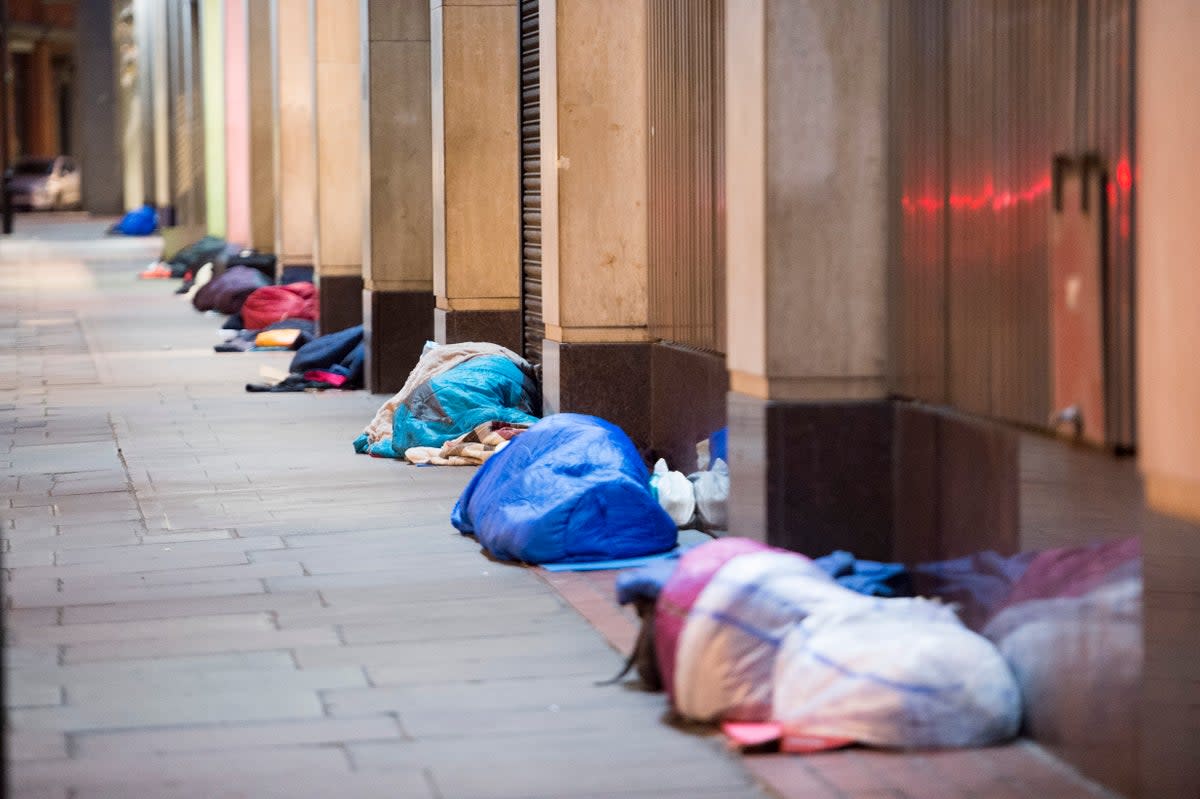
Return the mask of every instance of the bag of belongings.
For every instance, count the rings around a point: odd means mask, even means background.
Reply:
[[[673,701],[674,695],[676,654],[680,635],[689,613],[697,598],[716,572],[731,559],[742,554],[765,551],[766,544],[745,538],[731,537],[707,542],[682,554],[678,567],[667,581],[657,599],[654,618],[654,646],[662,683]]]
[[[770,550],[740,555],[723,564],[700,593],[686,618],[677,644],[673,692],[674,706],[681,715],[695,721],[767,721],[771,714],[772,686],[771,676],[780,643],[791,628],[825,602],[840,601],[848,605],[873,601],[838,585],[811,560],[795,553]]]
[[[274,283],[276,276],[276,255],[269,253],[261,253],[251,249],[242,249],[228,255],[223,266],[226,269],[236,266],[243,266],[255,269],[263,274],[269,283]]]
[[[1001,609],[986,625],[981,633],[996,645],[1014,672],[1023,697],[1025,732],[1038,739],[1051,742],[1064,741],[1082,725],[1099,729],[1134,729],[1138,721],[1142,656],[1142,563],[1139,538],[1083,546],[1050,550],[1037,554]]]
[[[566,413],[547,417],[514,439],[480,468],[459,499],[451,516],[452,525],[465,534],[474,534],[487,551],[495,558],[533,563],[575,563],[640,557],[666,552],[676,546],[677,527],[648,490],[649,475],[635,446],[618,427],[595,417]]]
[[[276,383],[259,383],[247,384],[246,390],[252,392],[298,392],[312,390],[341,389],[355,389],[362,386],[364,377],[365,348],[363,341],[363,327],[359,325],[309,340],[299,347],[290,365],[290,375]],[[286,320],[279,325],[288,324],[296,320]]]
[[[902,749],[992,746],[1016,736],[1021,718],[1021,697],[1011,671],[997,649],[983,637],[966,629],[950,607],[918,597],[849,603],[830,601],[815,609],[786,635],[777,657],[773,677],[773,719],[782,725],[784,739],[811,740],[810,750],[852,743]]]
[[[267,285],[266,279],[259,271],[246,267],[232,267],[209,281],[192,298],[193,305],[199,312],[214,310],[223,314],[239,314],[247,298],[255,291]],[[244,323],[245,329],[262,329],[265,325],[254,327]]]
[[[728,501],[730,481],[728,466],[723,459],[717,458],[709,469],[696,472],[687,477],[692,483],[696,506],[696,521],[703,530],[725,530],[728,526]]]
[[[261,331],[249,330],[238,331],[222,343],[214,346],[214,350],[221,353],[244,352],[255,350],[273,350],[300,349],[315,337],[315,323],[310,320],[294,319],[286,319],[268,326]],[[277,333],[280,338],[274,338]]]
[[[147,236],[152,234],[159,228],[159,220],[156,209],[148,203],[139,208],[129,211],[116,223],[109,229],[109,233],[131,236]]]
[[[679,528],[686,527],[692,520],[695,514],[696,500],[693,485],[681,472],[670,470],[665,460],[660,458],[655,464],[650,481],[651,493]]]
[[[658,593],[654,621],[654,650],[661,675],[679,715],[694,721],[725,721],[729,730],[761,723],[781,729],[786,750],[807,751],[854,742],[887,747],[950,747],[991,745],[1016,735],[1021,713],[1020,693],[1007,662],[987,639],[965,628],[951,607],[924,598],[875,598],[839,585],[816,561],[745,539],[723,538],[687,551]]]
[[[524,426],[537,422],[536,413],[540,404],[538,387],[532,368],[520,356],[501,346],[489,343],[468,342],[450,345],[429,344],[401,390],[381,407],[365,430],[354,442],[355,451],[379,457],[403,459],[407,450],[414,447],[442,447],[446,442],[464,435],[488,421]]]

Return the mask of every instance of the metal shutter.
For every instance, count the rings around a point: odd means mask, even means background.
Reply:
[[[519,13],[520,61],[521,190],[522,301],[524,357],[532,363],[540,363],[545,330],[542,307],[542,271],[541,248],[542,237],[540,147],[539,18],[539,0],[521,0]]]

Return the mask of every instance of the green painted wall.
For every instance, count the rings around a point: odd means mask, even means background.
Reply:
[[[207,230],[212,235],[225,237],[227,228],[225,126],[223,15],[224,0],[202,0],[201,17],[203,60],[203,88],[206,201]]]

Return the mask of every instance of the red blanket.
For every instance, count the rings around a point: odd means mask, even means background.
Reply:
[[[318,316],[318,307],[315,289],[312,283],[301,282],[275,286],[266,286],[256,290],[246,298],[241,310],[245,329],[258,330],[284,319],[299,319],[316,320]]]

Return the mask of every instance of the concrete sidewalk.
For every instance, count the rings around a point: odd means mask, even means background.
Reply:
[[[200,316],[170,292],[176,283],[132,278],[154,256],[155,241],[81,241],[56,248],[44,240],[0,243],[0,461],[7,475],[0,484],[7,583],[9,741],[12,795],[27,797],[411,797],[760,796],[745,771],[713,743],[658,724],[663,698],[592,683],[617,671],[621,657],[533,571],[490,562],[448,525],[449,511],[471,470],[416,468],[355,455],[350,443],[382,400],[362,393],[261,395],[242,391],[264,364],[286,370],[288,353],[215,354],[217,318]]]
[[[176,283],[133,279],[156,253],[156,240],[94,240],[103,225],[64,227],[45,217],[20,242],[0,241],[0,520],[4,542],[7,700],[10,706],[8,777],[14,797],[99,797],[382,797],[443,799],[629,797],[736,799],[774,794],[799,797],[1080,797],[1100,794],[1032,746],[924,757],[864,753],[736,759],[713,740],[665,725],[664,696],[593,684],[617,671],[622,659],[608,642],[627,643],[632,622],[611,604],[611,575],[556,575],[490,562],[446,521],[470,469],[412,467],[355,455],[350,444],[383,399],[363,394],[246,394],[263,365],[286,370],[288,353],[215,354],[219,318],[199,315],[171,292]]]

